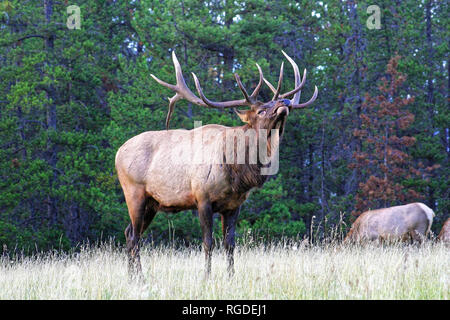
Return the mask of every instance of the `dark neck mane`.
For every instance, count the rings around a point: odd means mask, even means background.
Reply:
[[[251,188],[260,188],[264,183],[268,177],[267,175],[261,175],[261,167],[256,164],[227,164],[228,171],[231,184],[233,192],[242,193],[248,192]]]
[[[253,188],[260,188],[264,184],[268,177],[268,175],[261,175],[261,169],[263,166],[259,160],[259,153],[258,156],[258,160],[256,164],[249,164],[248,161],[249,160],[248,155],[249,148],[246,142],[245,152],[246,151],[246,164],[226,164],[228,169],[229,177],[233,191],[233,192],[244,193],[248,191]],[[247,124],[236,128],[245,131],[252,128]],[[270,150],[270,140],[268,141],[269,147]],[[236,155],[234,159],[237,159]],[[269,155],[270,151],[268,149]]]

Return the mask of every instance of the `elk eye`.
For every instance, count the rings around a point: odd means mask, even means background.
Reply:
[[[260,110],[257,112],[259,116],[260,114],[261,116],[266,114],[266,110],[260,109],[262,110]]]

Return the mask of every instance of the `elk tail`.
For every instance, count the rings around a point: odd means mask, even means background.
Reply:
[[[428,226],[427,233],[426,233],[427,235],[430,231],[433,220],[433,219],[435,216],[435,214],[433,210],[424,204],[422,203],[418,203],[418,204],[422,209],[425,213],[427,217],[429,223]]]

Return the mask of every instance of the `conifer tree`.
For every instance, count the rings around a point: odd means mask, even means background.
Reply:
[[[361,129],[355,129],[353,133],[361,142],[362,150],[353,153],[354,162],[349,165],[350,168],[359,168],[363,176],[359,185],[359,190],[356,199],[354,215],[358,215],[366,210],[411,202],[418,199],[422,196],[412,188],[408,188],[403,185],[404,180],[414,175],[421,175],[420,171],[414,167],[411,157],[408,153],[408,147],[412,146],[416,141],[414,137],[403,135],[404,130],[411,126],[414,121],[414,115],[407,109],[408,105],[414,102],[414,97],[407,95],[402,97],[401,88],[407,77],[397,70],[400,57],[398,55],[390,59],[386,71],[386,76],[381,79],[381,83],[378,87],[379,95],[371,96],[367,93],[362,105],[361,122]]]

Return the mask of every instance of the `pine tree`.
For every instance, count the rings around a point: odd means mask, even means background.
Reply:
[[[416,142],[416,138],[400,134],[414,122],[414,115],[405,107],[414,102],[414,97],[409,96],[403,97],[400,92],[402,84],[406,81],[406,76],[397,70],[400,56],[396,55],[389,61],[386,71],[386,76],[381,79],[381,83],[378,87],[379,95],[373,97],[367,94],[362,105],[361,122],[361,129],[355,129],[354,134],[361,142],[362,150],[353,154],[354,162],[348,166],[352,168],[359,168],[363,179],[359,186],[360,190],[357,195],[354,214],[358,215],[366,210],[390,206],[418,200],[421,196],[412,188],[404,187],[403,182],[415,175],[420,176],[421,172],[414,167],[411,157],[406,150]]]

